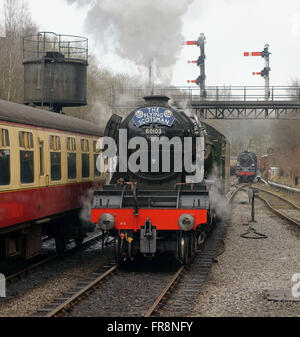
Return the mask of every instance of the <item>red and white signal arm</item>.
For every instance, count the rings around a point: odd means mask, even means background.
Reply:
[[[260,52],[244,52],[244,56],[262,56],[262,53]]]

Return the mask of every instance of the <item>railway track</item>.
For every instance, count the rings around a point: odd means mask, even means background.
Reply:
[[[231,203],[234,199],[238,192],[244,189],[246,187],[251,185],[247,184],[243,184],[240,186],[239,186],[235,184],[234,184],[232,185],[231,186],[231,187],[235,187],[236,188],[231,194],[227,196],[228,203]]]
[[[223,223],[219,228],[214,230],[212,241],[207,244],[198,254],[195,258],[191,266],[184,266],[179,269],[155,301],[149,310],[146,312],[145,317],[158,316],[161,314],[167,312],[164,306],[169,294],[173,291],[176,284],[181,278],[185,277],[185,287],[180,291],[179,289],[179,296],[174,296],[175,299],[171,302],[171,307],[176,308],[176,312],[171,312],[172,315],[179,316],[187,315],[190,310],[186,308],[191,308],[195,299],[195,297],[199,291],[199,285],[203,284],[213,263],[215,262],[218,255],[218,250],[225,236],[226,230],[226,224]],[[227,196],[227,202],[230,204],[239,191],[245,187],[243,186],[237,186],[231,185],[231,187],[237,187],[231,194]],[[179,311],[178,308],[185,309]]]
[[[206,281],[207,276],[213,263],[217,261],[217,257],[226,232],[226,224],[223,223],[214,230],[201,251],[197,252],[192,264],[188,266],[181,266],[169,277],[168,281],[163,280],[160,284],[154,284],[154,288],[160,287],[161,291],[154,297],[149,299],[151,303],[143,303],[139,305],[133,304],[137,308],[139,316],[149,317],[172,316],[172,317],[188,315],[190,309],[194,304],[201,287]],[[126,282],[126,277],[132,278],[132,274],[120,273],[119,266],[113,263],[103,270],[92,274],[86,279],[78,284],[74,289],[61,295],[50,304],[39,310],[35,316],[42,317],[47,317],[72,316],[73,309],[77,309],[84,300],[89,299],[94,292],[100,291],[100,297],[104,298],[106,289],[110,288],[111,284],[109,280],[115,285],[113,277],[119,277],[121,282]],[[257,197],[264,202],[274,213],[294,224],[300,225],[300,224],[274,208],[267,200],[261,196]],[[228,197],[228,203],[232,202],[239,191],[246,191],[246,187],[251,186],[251,184],[244,184],[235,188]],[[299,210],[299,208],[289,201],[271,192],[258,188],[261,191],[280,199],[282,201]],[[119,312],[114,312],[113,316],[122,316],[121,308]],[[126,297],[120,305],[126,307]],[[139,291],[137,286],[134,291]]]
[[[271,196],[271,200],[269,197],[269,200],[264,197],[260,195],[256,197],[258,199],[262,201],[267,207],[270,210],[275,214],[284,220],[285,220],[292,224],[300,227],[300,220],[297,220],[284,213],[284,212],[279,210],[280,208],[284,208],[288,205],[289,207],[298,211],[300,210],[300,207],[289,200],[275,193],[256,186],[253,187],[269,196]],[[274,199],[276,199],[280,201],[279,205],[277,200],[277,208],[274,204],[276,201],[274,203]],[[246,191],[244,187],[240,188],[240,190],[242,190]],[[273,205],[272,203],[272,197],[273,198]],[[299,217],[300,219],[300,215],[299,213]]]
[[[138,302],[142,303],[134,306],[138,311],[137,315],[146,317],[159,316],[162,314],[180,316],[187,315],[195,300],[201,286],[204,284],[211,267],[220,252],[220,248],[224,239],[226,231],[226,223],[220,223],[213,231],[201,250],[197,252],[191,265],[187,266],[180,266],[175,272],[157,277],[150,283],[154,287],[153,294],[157,293],[157,289],[161,289],[155,297],[141,294],[140,297],[146,299]],[[35,316],[42,317],[56,317],[70,315],[71,317],[74,309],[80,312],[79,306],[85,300],[89,300],[94,292],[100,292],[98,297],[105,298],[107,289],[111,288],[111,283],[116,286],[116,278],[121,283],[126,283],[126,277],[132,280],[133,276],[132,273],[121,273],[116,263],[109,266],[105,266],[105,270],[91,274],[88,278],[77,284],[75,288],[70,291],[63,294],[51,303],[37,312]],[[228,198],[229,204],[233,200],[235,196],[245,185],[238,187]],[[123,316],[121,308],[114,316]],[[126,307],[127,296],[122,304],[122,307]],[[102,310],[102,316],[111,314]],[[142,270],[139,276],[146,278]],[[176,307],[176,312],[171,311]],[[139,288],[135,286],[137,293]],[[93,296],[97,297],[97,293]]]
[[[256,186],[254,187],[260,191],[275,197],[283,201],[289,205],[293,208],[299,210],[300,210],[300,207],[294,203],[287,199],[281,196],[274,192],[269,191],[259,187]]]
[[[188,266],[181,267],[156,299],[151,307],[146,312],[144,316],[147,317],[182,317],[190,315],[190,311],[194,306],[198,295],[202,287],[206,281],[213,264],[217,262],[217,258],[221,253],[220,249],[222,246],[226,231],[226,224],[222,223],[215,229],[201,251],[196,255],[192,264]]]
[[[292,224],[300,227],[300,221],[294,219],[289,216],[281,211],[272,206],[268,200],[260,196],[257,197],[257,198],[265,203],[266,206],[275,214],[284,220],[286,220],[290,223]],[[288,202],[287,199],[286,202]]]
[[[52,303],[41,309],[36,313],[35,317],[52,317],[73,316],[73,311],[78,310],[80,305],[84,304],[84,300],[91,300],[92,297],[99,297],[102,306],[104,302],[104,307],[101,312],[101,316],[125,316],[129,313],[125,306],[131,306],[133,301],[126,290],[126,285],[133,281],[137,283],[134,289],[130,284],[129,287],[133,293],[140,292],[139,296],[144,297],[143,289],[140,289],[140,282],[147,280],[153,288],[151,292],[162,285],[165,279],[170,277],[170,273],[168,272],[163,275],[161,273],[159,278],[155,272],[151,275],[148,271],[138,271],[138,274],[127,269],[123,270],[116,264],[113,261],[111,264],[103,267],[103,270],[92,274],[87,278],[81,282],[78,283],[74,289],[63,294],[59,297],[55,299]],[[115,293],[118,283],[127,296],[123,297],[118,309],[114,308],[113,310],[118,310],[113,313],[110,304],[114,302],[109,296],[116,297]],[[143,303],[146,301],[141,301],[140,305],[134,304],[134,308],[140,311],[136,314],[142,316],[146,310],[145,305],[148,310],[147,304]],[[111,289],[114,289],[114,294],[111,294]],[[90,316],[90,314],[85,314],[82,316]],[[149,280],[149,279],[153,275],[153,279]],[[90,308],[92,305],[86,305]],[[130,314],[134,314],[131,310]]]
[[[146,317],[159,316],[163,313],[165,316],[165,311],[169,312],[169,307],[176,308],[176,312],[172,312],[172,316],[182,316],[187,315],[195,300],[200,288],[205,282],[211,267],[219,254],[219,249],[223,241],[227,226],[223,224],[216,228],[213,232],[207,243],[205,243],[203,249],[197,253],[191,265],[178,267],[175,272],[165,272],[163,267],[159,272],[155,271],[149,274],[149,271],[138,271],[138,274],[120,270],[116,264],[105,267],[105,271],[91,274],[88,278],[77,284],[75,288],[63,294],[57,298],[50,304],[39,310],[34,317],[93,316],[90,312],[87,314],[84,308],[97,307],[91,297],[97,297],[103,307],[96,317],[113,316],[141,316]],[[110,304],[111,289],[117,289],[116,284],[123,285],[122,291],[128,295],[121,298],[118,309],[113,303],[113,313]],[[126,284],[132,282],[136,285],[135,286],[129,285],[134,295],[128,293],[126,289]],[[144,288],[140,286],[147,279],[148,283],[144,286],[148,289],[148,294],[144,294]],[[84,300],[93,302],[84,304]],[[130,307],[132,311],[128,312],[127,307]],[[179,291],[179,295],[175,293]],[[79,308],[83,304],[83,308]]]
[[[117,271],[118,266],[115,264],[103,273],[94,273],[87,279],[77,284],[77,287],[70,291],[57,298],[54,302],[39,310],[35,316],[36,317],[58,317],[63,316],[75,305],[79,303],[93,292],[99,287],[100,287],[102,282],[111,276],[113,273]]]
[[[19,270],[9,273],[6,277],[6,281],[8,284],[18,279],[20,279],[28,274],[42,266],[43,266],[56,259],[62,256],[56,253],[52,254],[48,255],[44,258]],[[95,242],[99,242],[103,237],[101,233],[98,233],[85,239],[80,247],[75,246],[67,250],[63,255],[65,256],[72,253],[77,250],[89,245],[93,244]],[[108,245],[112,242],[108,241],[107,243]]]

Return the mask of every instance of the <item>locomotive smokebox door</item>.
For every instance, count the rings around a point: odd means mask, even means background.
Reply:
[[[148,254],[148,253],[152,254],[156,253],[156,238],[157,236],[156,227],[153,227],[151,222],[149,218],[148,218],[144,226],[141,227],[140,236],[140,252],[144,254]]]

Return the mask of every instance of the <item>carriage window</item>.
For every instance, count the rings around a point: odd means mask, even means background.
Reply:
[[[58,136],[51,136],[50,134],[49,138],[49,142],[50,150],[58,151],[61,150],[61,146],[60,137]]]
[[[40,156],[40,175],[43,176],[44,174],[44,142],[42,141],[39,142]]]
[[[76,142],[75,138],[71,137],[66,137],[67,152],[68,150],[67,154],[68,174],[68,179],[76,179],[77,174],[76,161]]]
[[[27,148],[32,148],[34,147],[33,138],[33,134],[30,132],[26,132],[20,131],[19,134],[19,146],[22,148],[29,149]]]
[[[76,169],[76,153],[72,153],[68,152],[67,156],[68,166],[68,179],[76,179],[77,172]]]
[[[29,145],[28,143],[29,147],[29,148],[33,148],[34,147],[33,140],[33,134],[31,133],[29,133],[29,143],[28,141]]]
[[[76,142],[75,138],[69,137],[66,138],[67,150],[70,151],[76,151]]]
[[[81,139],[81,151],[84,152],[89,152],[89,141],[86,139]]]
[[[0,178],[0,186],[9,185],[10,183],[10,151],[8,150],[1,150],[0,148],[0,173],[1,171]]]
[[[50,156],[51,168],[51,179],[52,181],[56,181],[61,180],[61,153],[59,152],[51,152]]]
[[[49,145],[50,149],[54,150],[53,149],[54,147],[53,144],[53,136],[49,136]]]
[[[20,157],[21,177],[21,182],[22,184],[29,183],[33,183],[34,181],[34,152],[32,151],[20,151]]]
[[[89,154],[87,153],[83,153],[82,156],[82,177],[84,178],[88,178],[90,175],[89,158]]]
[[[81,139],[81,151],[87,153],[82,153],[81,157],[82,161],[82,178],[88,178],[90,175],[90,166],[89,159],[90,157],[88,151],[89,153],[89,143],[88,139]]]
[[[9,135],[8,130],[4,129],[0,129],[0,148],[3,147],[8,147],[10,146]]]
[[[9,135],[9,134],[7,129],[0,129],[0,186],[10,185],[10,151],[8,147],[10,146]]]
[[[34,147],[33,136],[34,135],[30,132],[20,131],[19,134],[19,145],[21,149],[20,150],[20,176],[21,184],[26,184],[35,182],[34,181],[34,151],[32,151]]]

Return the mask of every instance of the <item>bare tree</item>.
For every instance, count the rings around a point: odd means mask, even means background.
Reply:
[[[33,34],[37,31],[37,27],[32,21],[28,8],[27,2],[24,0],[5,0],[4,5],[5,25],[6,37],[0,39],[0,98],[10,101],[22,103],[23,99],[24,74],[22,60],[23,62],[22,50],[22,37],[28,35]]]
[[[274,154],[272,158],[274,158],[274,164],[280,166],[282,175],[282,178],[286,184],[295,185],[298,180],[297,176],[300,177],[300,122],[298,119],[293,121],[278,121],[274,122],[274,126],[272,130],[272,138],[274,150]],[[299,80],[293,80],[292,85],[295,89],[291,88],[288,93],[292,100],[299,99]],[[295,109],[294,115],[299,115],[300,111]]]

